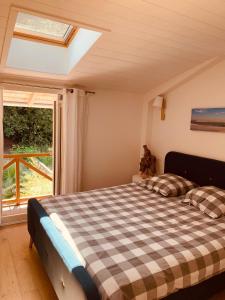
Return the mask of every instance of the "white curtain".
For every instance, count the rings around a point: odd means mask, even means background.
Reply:
[[[87,117],[87,96],[83,90],[73,89],[65,89],[59,99],[55,112],[55,129],[56,133],[55,140],[55,194],[68,194],[81,191],[82,181],[83,150]]]
[[[0,88],[0,223],[1,225],[2,208],[2,189],[3,171],[3,89]]]

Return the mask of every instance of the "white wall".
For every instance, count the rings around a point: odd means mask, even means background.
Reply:
[[[166,120],[161,122],[159,110],[150,108],[148,121],[147,140],[148,144],[158,158],[159,166],[160,166],[159,171],[162,173],[164,157],[168,151],[174,150],[197,155],[223,160],[225,161],[225,133],[194,131],[190,131],[191,109],[194,108],[225,107],[225,60],[223,62],[205,71],[189,81],[173,90],[167,94]]]
[[[143,96],[137,94],[113,91],[105,90],[97,90],[95,95],[89,97],[89,113],[88,122],[87,141],[85,147],[83,186],[83,190],[85,190],[121,184],[131,182],[132,175],[138,172],[141,124],[141,117],[143,101]]]

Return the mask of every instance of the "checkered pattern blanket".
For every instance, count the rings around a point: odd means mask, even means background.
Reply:
[[[79,193],[67,196],[59,196],[40,201],[48,213],[57,213],[68,229],[74,241],[86,262],[86,268],[96,284],[104,300],[132,300],[160,299],[174,292],[178,289],[188,287],[208,278],[225,270],[225,218],[215,220],[207,217],[194,207],[181,203],[181,198],[166,198],[150,191],[137,184],[131,184]]]

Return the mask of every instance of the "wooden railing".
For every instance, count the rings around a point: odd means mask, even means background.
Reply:
[[[20,188],[20,164],[22,164],[28,168],[29,169],[37,173],[47,179],[51,181],[53,181],[53,180],[52,176],[51,176],[45,172],[39,169],[25,160],[26,158],[43,157],[50,157],[53,155],[50,153],[23,153],[19,154],[4,154],[4,159],[11,159],[4,165],[3,170],[5,170],[14,164],[15,164],[15,183],[16,187],[15,198],[11,199],[3,199],[3,204],[10,205],[10,204],[14,204],[18,205],[21,203],[26,202],[29,198],[33,198],[34,197],[39,199],[44,198],[51,195],[40,195],[42,196],[34,195],[29,195],[31,196],[27,198],[25,197],[21,197]]]

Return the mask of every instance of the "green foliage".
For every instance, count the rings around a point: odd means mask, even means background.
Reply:
[[[14,146],[10,149],[10,153],[12,154],[25,153],[41,153],[45,152],[48,153],[52,151],[53,150],[46,145],[41,147],[33,146],[26,146],[12,145]],[[52,169],[52,156],[46,156],[44,157],[37,157],[38,160],[44,164],[49,168]],[[28,160],[30,163],[29,159],[25,159]]]
[[[3,194],[5,199],[7,199],[11,198],[15,195],[16,185],[15,171],[15,167],[16,166],[12,165],[10,167],[6,169],[3,173]]]
[[[38,108],[16,107],[10,107],[4,106],[4,116],[3,120],[4,128],[4,136],[12,140],[15,144],[25,147],[34,146],[43,148],[48,147],[52,145],[52,109]]]
[[[52,169],[53,165],[53,160],[52,156],[48,156],[44,157],[40,157],[38,158],[40,162],[41,162],[49,168]]]
[[[47,145],[41,146],[43,147],[31,146],[27,146],[13,145],[11,149],[10,148],[10,152],[11,154],[26,153],[32,153],[32,154],[34,153],[49,152],[49,147]]]

